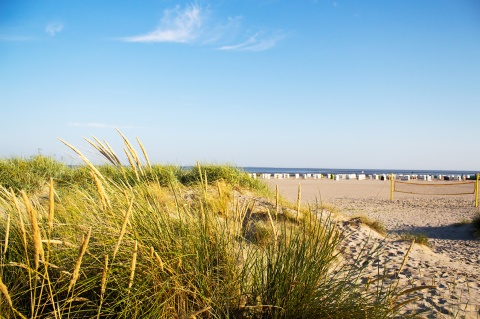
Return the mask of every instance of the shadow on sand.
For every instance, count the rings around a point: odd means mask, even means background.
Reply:
[[[423,234],[432,239],[462,240],[480,240],[480,238],[475,236],[473,226],[470,224],[455,224],[453,225],[449,225],[432,227],[428,226],[416,227],[411,227],[407,229],[397,230],[393,231],[393,233],[399,234],[407,232],[414,234]]]

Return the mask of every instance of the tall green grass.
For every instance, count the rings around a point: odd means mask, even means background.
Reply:
[[[225,182],[239,189],[249,189],[254,190],[266,196],[270,193],[266,186],[257,180],[250,178],[247,173],[232,165],[222,165],[202,164],[202,177],[196,166],[185,168],[178,166],[156,164],[144,169],[142,175],[138,175],[138,171],[130,166],[119,166],[105,165],[95,166],[98,173],[111,182],[124,186],[132,186],[138,184],[150,182],[167,187],[173,184],[188,186],[196,185],[202,181],[213,186],[218,182]],[[0,159],[0,185],[7,189],[11,188],[17,192],[23,190],[28,193],[40,192],[47,185],[50,178],[54,178],[60,187],[72,186],[81,187],[93,182],[92,173],[88,166],[69,167],[51,158],[40,155],[27,158],[8,158]]]
[[[52,158],[41,155],[37,155],[29,158],[13,157],[0,159],[0,185],[8,189],[12,188],[17,191],[21,189],[29,193],[40,190],[48,182],[50,178],[54,178],[66,176],[69,172],[68,167]]]
[[[83,169],[77,183],[51,180],[44,192],[30,195],[0,187],[0,314],[5,318],[394,318],[408,302],[408,295],[394,284],[387,284],[381,278],[365,285],[362,280],[371,255],[379,251],[364,251],[361,258],[350,263],[341,260],[338,249],[344,237],[332,219],[313,206],[294,222],[276,211],[271,198],[259,199],[256,195],[267,189],[253,181],[246,181],[246,175],[235,168],[200,165],[187,172],[147,165],[137,165],[135,154],[131,154],[131,167],[116,165]],[[248,186],[248,192],[241,193]]]

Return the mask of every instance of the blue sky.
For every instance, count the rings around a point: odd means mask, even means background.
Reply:
[[[139,137],[153,162],[189,166],[197,161],[243,166],[408,169],[480,170],[480,2],[473,0],[336,1],[290,0],[168,1],[2,1],[0,6],[0,157],[29,156],[41,153],[72,163],[78,159],[58,138],[68,141],[94,161],[100,159],[83,138],[95,137],[106,140],[120,155],[123,151],[117,127],[132,141]]]

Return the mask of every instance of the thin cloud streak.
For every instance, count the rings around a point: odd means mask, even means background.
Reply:
[[[204,12],[196,5],[191,5],[181,11],[178,7],[173,10],[165,10],[160,26],[152,32],[142,35],[124,38],[121,40],[128,42],[172,42],[187,43],[193,41],[198,37],[204,18]]]
[[[45,32],[50,36],[52,37],[59,33],[63,30],[64,26],[62,23],[49,23],[45,28]]]
[[[260,33],[257,33],[244,42],[234,45],[223,46],[218,48],[218,50],[229,51],[251,51],[255,52],[264,51],[273,48],[279,40],[280,41],[284,36],[273,36],[269,38],[258,39]]]

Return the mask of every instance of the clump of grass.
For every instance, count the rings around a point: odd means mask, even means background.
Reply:
[[[17,157],[0,159],[0,185],[8,189],[13,189],[16,193],[23,189],[26,193],[39,192],[49,181],[51,177],[55,179],[66,174],[69,169],[66,165],[59,162],[52,158],[41,155],[37,155],[29,158],[25,158]]]
[[[229,164],[219,165],[208,164],[202,163],[198,163],[197,167],[192,167],[185,170],[183,172],[179,178],[181,183],[188,186],[194,185],[203,182],[208,184],[215,185],[218,181],[222,181],[239,189],[254,189],[259,192],[268,193],[268,189],[266,185],[255,179],[249,177],[247,173],[234,166]],[[199,171],[198,167],[202,168]]]
[[[274,232],[270,225],[262,221],[255,221],[250,224],[247,229],[245,234],[245,238],[254,244],[259,246],[264,247],[269,244],[273,244],[273,238]]]
[[[378,220],[374,220],[364,215],[360,215],[353,218],[351,219],[358,220],[362,223],[366,225],[380,234],[384,235],[387,233],[385,225],[380,221]]]
[[[428,240],[428,236],[426,234],[420,233],[404,232],[399,234],[401,240],[407,241],[411,241],[413,240],[416,242],[415,243],[426,246],[426,247],[430,247],[430,244]]]

